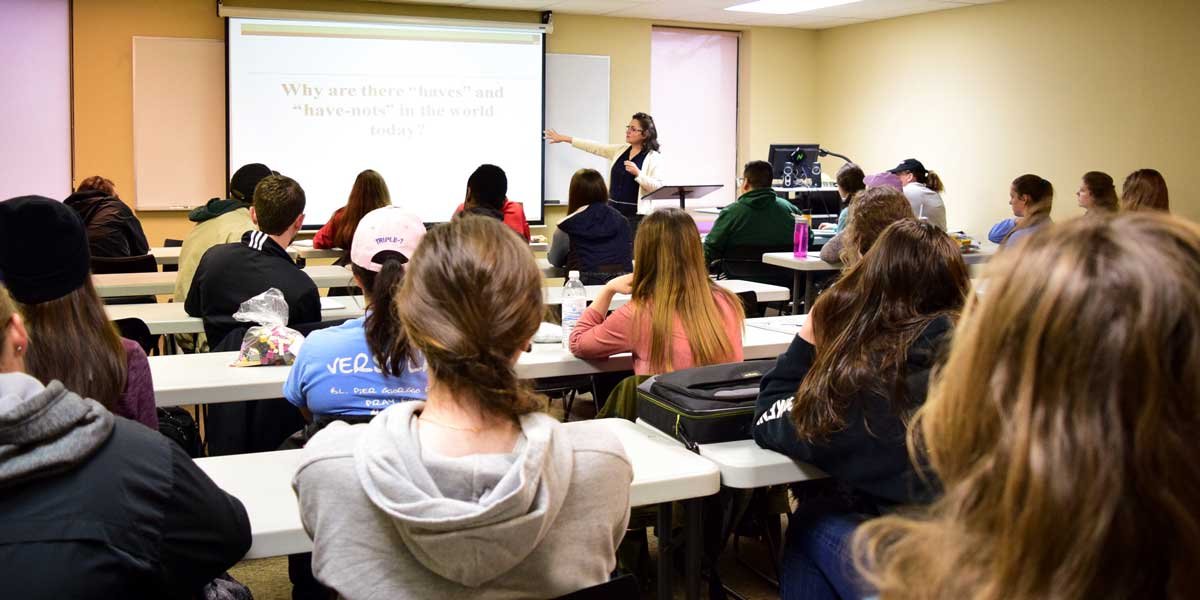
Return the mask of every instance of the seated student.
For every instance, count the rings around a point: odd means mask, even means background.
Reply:
[[[993,226],[988,235],[989,241],[1005,246],[1010,245],[1052,222],[1050,215],[1053,199],[1053,187],[1050,182],[1036,175],[1026,174],[1015,179],[1011,184],[1009,201],[1014,217],[1002,221]]]
[[[1089,171],[1082,176],[1080,187],[1076,193],[1079,206],[1085,209],[1085,216],[1110,216],[1119,209],[1119,201],[1112,177],[1106,173],[1095,171]]]
[[[634,373],[638,375],[657,374],[699,366],[743,361],[742,336],[744,316],[740,298],[709,279],[695,221],[682,209],[669,208],[652,212],[641,221],[635,243],[634,272],[609,281],[594,301],[585,311],[570,334],[569,345],[574,356],[586,359],[598,359],[632,351]],[[632,300],[608,315],[609,304],[616,293],[632,294]]]
[[[841,202],[841,207],[836,224],[823,223],[820,229],[831,229],[836,232],[844,230],[848,221],[849,207],[856,195],[866,190],[865,175],[860,167],[853,163],[844,163],[836,175],[837,188]]]
[[[568,216],[558,223],[557,229],[553,235],[547,258],[552,266],[580,271],[582,282],[586,285],[601,285],[615,277],[632,271],[632,235],[626,218],[608,203],[608,192],[602,176],[593,169],[579,169],[571,178],[568,197]]]
[[[797,337],[761,382],[753,432],[756,443],[825,470],[845,492],[845,497],[800,504],[789,523],[780,579],[781,598],[861,598],[864,590],[854,576],[847,549],[855,528],[866,519],[901,506],[928,502],[934,494],[909,462],[905,442],[907,418],[924,402],[929,375],[942,342],[947,341],[969,290],[969,275],[957,244],[934,224],[905,220],[889,226],[867,255],[819,298]]]
[[[30,333],[5,289],[0,284],[0,449],[0,573],[6,598],[196,598],[204,585],[240,560],[251,546],[250,524],[242,504],[216,486],[176,444],[159,433],[112,414],[97,401],[80,396],[57,380],[43,382],[24,373],[37,334]]]
[[[73,193],[64,200],[65,204],[75,210],[83,221],[87,232],[90,254],[94,257],[111,257],[115,258],[139,256],[149,253],[149,245],[140,222],[129,207],[118,197],[113,182],[101,176],[94,176],[83,180]]]
[[[903,161],[889,172],[898,176],[903,186],[903,192],[910,203],[911,210],[918,219],[924,219],[933,223],[943,230],[947,229],[947,210],[940,193],[945,191],[944,185],[937,173],[926,169],[920,161],[910,158]]]
[[[213,246],[201,260],[185,303],[187,315],[203,318],[205,333],[211,345],[217,345],[231,331],[240,327],[253,325],[236,321],[233,317],[243,302],[273,287],[282,292],[289,309],[289,324],[320,322],[320,301],[317,288],[309,276],[300,269],[286,251],[302,225],[306,201],[304,191],[297,182],[285,176],[271,175],[261,180],[254,191],[250,215],[260,230],[245,232],[240,242]]]
[[[525,244],[495,220],[467,216],[430,230],[415,252],[394,305],[404,333],[393,340],[393,356],[404,361],[414,351],[425,357],[430,385],[428,400],[396,403],[365,424],[333,423],[309,440],[293,481],[305,529],[314,539],[313,567],[317,578],[343,598],[552,598],[606,581],[615,566],[615,553],[628,520],[632,470],[620,441],[595,421],[564,425],[539,410],[545,401],[518,380],[513,367],[537,330],[543,313],[541,274]]]
[[[113,412],[157,430],[158,423],[152,378],[145,352],[137,342],[120,337],[107,315],[90,278],[88,240],[79,216],[64,204],[47,198],[28,196],[0,202],[0,270],[35,342],[27,348],[28,373],[46,384],[58,380],[75,392],[96,400]]]
[[[1034,236],[988,263],[988,291],[969,302],[946,360],[910,433],[912,445],[942,485],[941,499],[923,511],[876,520],[861,527],[854,546],[868,579],[883,599],[968,598],[1200,598],[1200,511],[1200,473],[1195,458],[1200,419],[1200,259],[1200,227],[1166,215],[1132,214],[1110,219],[1078,219],[1051,227],[1051,234]]]
[[[251,202],[255,188],[262,179],[273,173],[267,166],[257,162],[241,166],[231,177],[229,187],[229,199],[210,199],[206,205],[192,210],[187,217],[197,225],[185,237],[180,253],[174,298],[175,302],[184,302],[188,295],[196,269],[203,255],[215,245],[239,242],[246,232],[257,229],[250,215]],[[221,340],[211,340],[215,344]]]
[[[1145,211],[1150,210],[1170,213],[1168,188],[1164,178],[1156,169],[1140,169],[1130,174],[1124,181],[1120,202],[1122,211]]]
[[[792,244],[795,222],[793,215],[801,213],[799,209],[788,201],[778,197],[772,188],[772,170],[770,164],[764,161],[750,161],[744,167],[739,190],[740,197],[734,203],[722,209],[703,243],[704,258],[709,262],[722,258],[733,248],[744,246],[770,246]]]
[[[915,218],[905,196],[896,188],[886,185],[879,187],[872,187],[860,193],[850,208],[847,226],[822,247],[820,254],[821,260],[831,263],[841,263],[846,267],[851,266],[870,249],[884,229],[899,220],[911,220]]]
[[[387,185],[382,176],[375,171],[367,169],[359,173],[353,185],[346,205],[335,212],[327,223],[318,230],[313,239],[313,247],[319,249],[331,249],[336,248],[344,250],[349,254],[357,226],[364,216],[375,209],[392,205]]]
[[[521,204],[510,201],[506,196],[508,187],[507,175],[499,166],[484,164],[477,168],[468,179],[465,201],[456,208],[455,214],[471,209],[483,209],[500,214],[503,222],[528,242],[531,238],[530,229]],[[494,213],[480,213],[476,210],[476,214],[485,214],[489,215]]]
[[[359,222],[351,252],[353,276],[364,291],[367,308],[365,316],[350,320],[338,326],[314,331],[306,338],[284,387],[284,397],[307,414],[313,422],[309,435],[333,420],[366,421],[397,401],[425,399],[428,385],[424,363],[418,359],[402,361],[392,353],[391,342],[401,329],[394,310],[394,297],[403,282],[405,264],[426,232],[421,219],[396,207],[384,207],[368,213]]]

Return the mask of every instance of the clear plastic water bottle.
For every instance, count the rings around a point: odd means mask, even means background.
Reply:
[[[562,293],[562,303],[561,307],[562,317],[562,344],[564,349],[569,349],[569,340],[571,332],[587,307],[587,295],[585,285],[581,282],[579,271],[573,270],[568,272],[568,279],[564,285]]]

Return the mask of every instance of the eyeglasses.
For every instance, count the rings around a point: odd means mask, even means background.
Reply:
[[[736,184],[739,188],[740,187],[744,185],[746,180],[744,177],[738,177],[736,180]]]
[[[627,132],[632,132],[643,133],[644,131],[645,130],[639,129],[637,129],[631,126],[627,126],[626,129]]]

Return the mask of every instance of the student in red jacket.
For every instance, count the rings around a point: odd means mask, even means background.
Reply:
[[[313,240],[313,247],[319,249],[343,249],[348,255],[353,239],[354,233],[361,218],[374,209],[392,205],[386,182],[378,172],[368,169],[358,174],[351,191],[346,206],[337,210],[326,224],[318,231]]]
[[[500,167],[489,164],[483,164],[469,177],[465,201],[456,208],[455,215],[467,209],[473,209],[473,212],[483,212],[494,211],[508,227],[512,229],[528,242],[531,238],[530,229],[524,213],[522,204],[510,201],[506,196],[508,184],[506,174]]]

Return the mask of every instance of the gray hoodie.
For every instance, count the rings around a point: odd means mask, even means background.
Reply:
[[[596,423],[561,424],[545,414],[529,414],[520,419],[523,435],[512,453],[447,457],[422,449],[415,414],[425,403],[414,401],[393,405],[366,424],[351,426],[338,422],[324,429],[308,443],[293,482],[299,498],[304,526],[314,540],[313,568],[316,578],[345,598],[552,598],[605,581],[615,565],[615,552],[628,520],[632,468],[618,439]]]
[[[36,379],[23,373],[0,373],[0,489],[70,469],[91,456],[110,436],[114,425],[113,415],[94,400],[84,399],[66,390],[60,382],[53,380],[49,386],[44,386]]]

